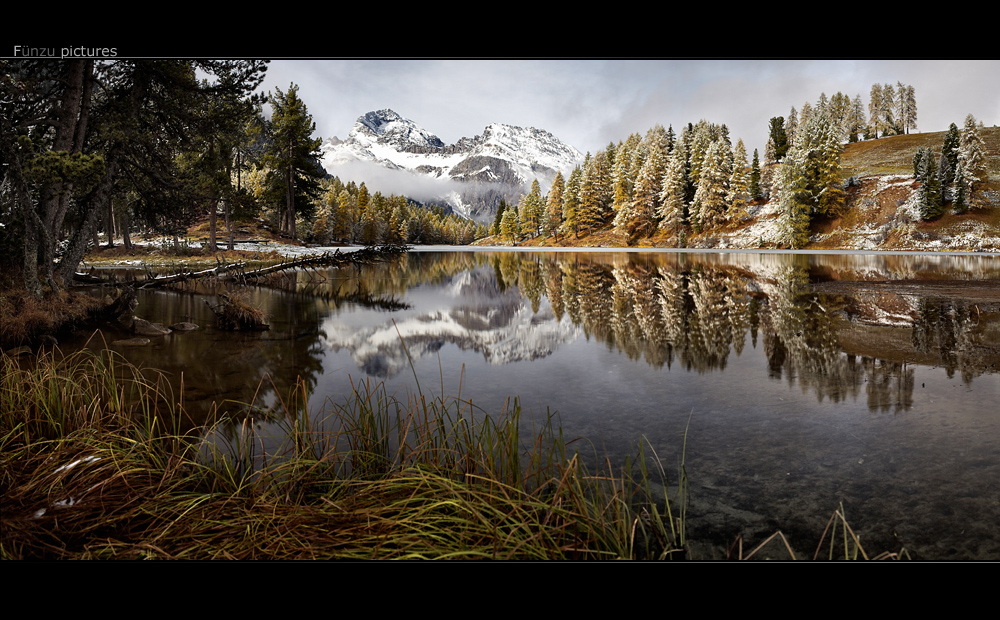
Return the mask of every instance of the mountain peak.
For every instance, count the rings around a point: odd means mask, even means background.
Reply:
[[[366,134],[376,139],[379,144],[390,144],[397,147],[414,146],[427,147],[425,146],[440,147],[445,145],[436,135],[429,133],[412,121],[401,116],[392,110],[387,108],[381,110],[371,111],[359,117],[350,134],[354,135],[360,133]]]
[[[390,109],[380,109],[360,116],[344,142],[324,144],[323,161],[328,172],[336,175],[339,166],[356,162],[368,162],[389,170],[410,173],[410,185],[447,203],[459,214],[491,222],[501,199],[513,204],[526,192],[531,181],[537,178],[545,189],[559,170],[566,174],[584,159],[578,150],[563,143],[547,131],[497,123],[488,124],[482,134],[471,138],[464,137],[454,144],[446,145],[436,136]]]

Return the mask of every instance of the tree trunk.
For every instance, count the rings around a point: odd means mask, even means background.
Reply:
[[[209,249],[212,253],[217,251],[216,243],[217,221],[217,200],[213,199],[210,204],[210,226],[209,245]]]
[[[234,251],[234,237],[231,219],[231,208],[229,200],[224,200],[224,209],[225,223],[227,230],[227,242],[229,251]]]

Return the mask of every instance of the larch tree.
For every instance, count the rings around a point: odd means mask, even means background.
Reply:
[[[562,227],[564,234],[572,234],[579,239],[579,209],[580,201],[579,197],[582,178],[582,168],[578,164],[571,172],[567,180],[565,189],[563,195],[563,204]]]
[[[886,129],[884,104],[885,106],[885,99],[883,95],[883,89],[881,84],[875,83],[870,89],[868,112],[870,129],[873,133],[873,136],[876,140],[881,132],[884,136]]]
[[[851,103],[850,111],[848,116],[847,127],[848,140],[851,142],[856,142],[860,139],[864,132],[867,122],[865,115],[864,105],[859,93]]]
[[[600,227],[603,223],[606,212],[610,211],[611,205],[611,194],[610,171],[605,151],[600,151],[590,159],[589,164],[585,165],[581,181],[579,209],[578,215],[580,228],[586,228],[589,234]]]
[[[663,177],[658,216],[660,229],[666,231],[675,233],[677,247],[683,247],[683,237],[682,232],[685,221],[685,188],[686,184],[685,171],[685,157],[683,151],[683,144],[678,143],[671,154]]]
[[[540,185],[536,177],[532,182],[529,192],[525,195],[519,208],[521,223],[520,232],[530,238],[534,238],[540,233],[542,217],[544,207],[542,199]]]
[[[784,211],[786,241],[792,248],[801,248],[808,242],[810,221],[814,215],[839,215],[843,207],[845,194],[840,173],[840,154],[842,149],[837,132],[826,115],[821,113],[812,116],[808,125],[801,128],[798,136],[780,170],[781,181],[780,186],[781,204]]]
[[[563,203],[563,196],[565,185],[564,177],[561,171],[557,171],[556,175],[550,188],[545,200],[545,208],[544,229],[546,235],[554,236],[558,242],[558,234],[562,225]]]
[[[788,116],[785,120],[785,132],[787,143],[790,146],[794,142],[797,130],[799,125],[798,120],[798,113],[793,105]],[[779,153],[778,161],[782,160],[782,155]]]
[[[748,203],[751,198],[749,174],[746,149],[742,139],[738,139],[734,152],[734,161],[732,171],[730,175],[727,200],[729,204],[728,219],[732,220],[748,216],[746,208]]]
[[[692,206],[692,220],[699,231],[706,231],[722,224],[725,220],[727,208],[726,198],[728,191],[729,174],[726,168],[724,150],[728,149],[726,142],[720,139],[712,143],[707,152],[702,167],[701,174]]]

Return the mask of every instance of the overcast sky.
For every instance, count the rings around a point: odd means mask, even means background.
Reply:
[[[787,115],[793,105],[799,111],[806,100],[814,105],[822,92],[829,97],[839,91],[852,98],[859,93],[866,107],[872,84],[913,85],[916,94],[919,132],[944,131],[952,121],[960,126],[969,112],[988,126],[1000,124],[1000,60],[616,60],[329,60],[271,60],[264,88],[285,90],[294,82],[315,121],[318,136],[345,138],[359,115],[386,107],[409,119],[448,143],[480,134],[487,125],[494,122],[546,130],[583,152],[595,152],[636,132],[642,135],[655,124],[672,125],[679,135],[682,126],[703,119],[728,126],[733,143],[742,137],[751,156],[755,147],[763,154],[770,117]]]

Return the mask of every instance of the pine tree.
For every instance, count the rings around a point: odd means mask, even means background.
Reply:
[[[307,207],[310,203],[310,198],[318,189],[319,180],[324,176],[319,161],[319,149],[322,139],[311,137],[315,130],[315,124],[304,103],[298,96],[298,87],[293,83],[285,93],[276,88],[276,94],[269,97],[273,112],[270,124],[271,142],[265,154],[264,161],[271,171],[270,182],[281,191],[285,203],[280,222],[281,231],[295,239],[297,210]]]
[[[765,155],[765,163],[770,163],[780,161],[787,152],[789,145],[783,117],[778,116],[770,118],[769,133],[769,140]]]

